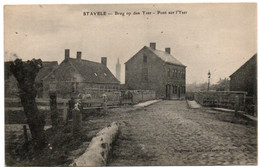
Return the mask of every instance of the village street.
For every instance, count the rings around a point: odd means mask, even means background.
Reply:
[[[126,166],[135,165],[236,165],[240,164],[243,165],[256,164],[257,152],[257,134],[255,126],[249,125],[247,121],[240,118],[233,123],[231,123],[233,115],[229,113],[222,112],[204,109],[188,109],[185,101],[162,101],[145,108],[135,109],[123,108],[112,109],[107,116],[95,121],[101,121],[108,122],[116,120],[120,122],[121,133],[118,138],[113,149],[113,152],[109,160],[107,165],[111,166],[122,165]]]

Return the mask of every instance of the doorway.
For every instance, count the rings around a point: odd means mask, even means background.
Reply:
[[[177,89],[178,98],[180,98],[181,94],[181,90],[179,85]]]
[[[171,98],[171,85],[167,84],[166,87],[166,99],[170,100]]]

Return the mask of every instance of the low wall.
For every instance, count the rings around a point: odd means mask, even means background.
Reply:
[[[194,97],[195,101],[204,106],[217,107],[232,109],[235,109],[235,105],[238,104],[239,110],[244,111],[245,109],[246,92],[236,91],[204,91],[206,92],[199,91],[201,92],[196,92],[194,93]]]
[[[186,100],[194,100],[194,92],[186,92],[185,97]]]
[[[133,103],[137,103],[150,100],[154,100],[156,97],[155,91],[149,90],[144,91],[146,90],[135,90],[137,91],[132,91],[133,97]]]

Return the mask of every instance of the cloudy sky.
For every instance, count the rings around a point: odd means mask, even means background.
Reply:
[[[212,81],[215,82],[221,78],[227,77],[257,52],[257,23],[256,4],[252,3],[242,3],[240,4],[172,4],[130,5],[53,5],[5,6],[4,13],[4,28],[5,60],[12,60],[14,52],[20,58],[24,60],[35,58],[40,58],[44,61],[57,61],[60,63],[64,58],[64,49],[71,49],[71,57],[76,57],[76,51],[82,51],[82,58],[98,62],[104,56],[108,58],[108,67],[115,75],[115,66],[118,56],[122,65],[122,82],[124,82],[124,63],[140,50],[144,45],[149,46],[149,42],[156,42],[157,49],[162,50],[166,47],[171,47],[172,55],[178,59],[187,66],[187,83],[198,82],[206,82],[208,69],[212,74]],[[83,16],[83,12],[96,12],[98,11],[112,13],[112,15],[100,16]],[[187,14],[157,14],[158,11],[175,12],[178,10],[185,11]],[[131,12],[132,16],[126,16],[114,15],[115,11],[120,12]],[[151,15],[143,15],[142,11],[156,13]],[[140,15],[133,15],[133,12],[141,12]]]

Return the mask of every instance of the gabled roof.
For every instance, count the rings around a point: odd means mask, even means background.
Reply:
[[[39,82],[46,76],[54,70],[54,69],[58,67],[58,62],[56,61],[43,61],[42,63],[43,67],[39,72],[36,77],[35,81],[38,82]]]
[[[84,78],[87,81],[85,82],[100,83],[120,83],[107,67],[101,63],[94,62],[87,60],[82,59],[80,60],[72,58],[69,58],[69,63],[70,61],[73,65],[79,72]]]
[[[72,65],[72,67],[76,69],[81,75],[84,78],[85,82],[94,83],[111,83],[118,84],[120,83],[107,67],[101,63],[94,62],[87,60],[81,59],[79,60],[75,58],[67,58],[69,59],[65,59],[61,64],[65,61],[69,61],[67,62]],[[46,79],[50,74],[44,78],[42,79]],[[57,69],[61,67],[60,65]]]
[[[231,77],[237,73],[239,71],[251,61],[255,61],[256,63],[257,54],[258,53],[255,54],[247,61],[241,66],[232,74],[228,77]]]
[[[163,62],[172,64],[181,66],[186,67],[185,65],[184,65],[178,60],[170,54],[164,51],[159,50],[151,48],[151,47],[144,46],[137,54],[134,55],[136,55],[142,50],[144,50],[142,49],[148,50],[154,54],[156,56],[162,60]],[[130,61],[133,57],[136,57],[134,56],[130,58],[126,63]]]
[[[178,60],[170,54],[164,51],[159,50],[151,48],[152,47],[149,47],[145,46],[151,51],[158,57],[165,62],[168,63],[178,65],[187,67],[184,65]]]

